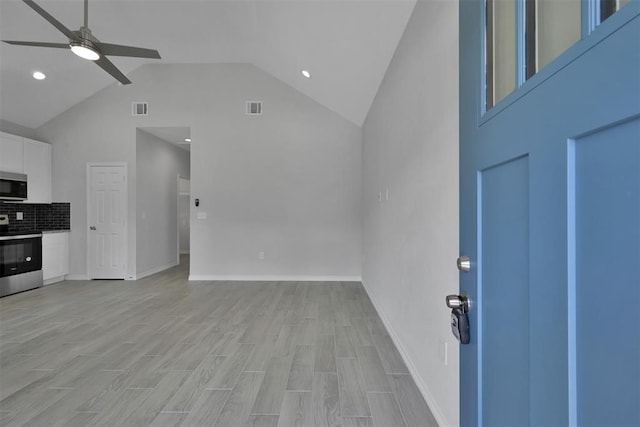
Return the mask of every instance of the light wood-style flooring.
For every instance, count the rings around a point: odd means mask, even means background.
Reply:
[[[259,282],[187,282],[187,259],[180,266],[138,281],[110,281],[66,282],[0,299],[0,426],[246,426],[437,426],[400,356],[360,283]]]

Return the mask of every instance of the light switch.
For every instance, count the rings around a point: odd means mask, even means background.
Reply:
[[[197,219],[201,220],[206,219],[207,219],[207,213],[205,212],[198,212],[197,215]]]
[[[17,212],[16,215],[16,220],[23,220],[23,212]]]

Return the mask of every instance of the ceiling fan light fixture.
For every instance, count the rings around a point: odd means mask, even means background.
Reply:
[[[100,54],[91,47],[81,43],[71,43],[70,46],[73,53],[82,58],[88,60],[95,61],[100,58]]]
[[[43,73],[39,71],[34,71],[32,75],[34,79],[39,80],[44,80],[46,77],[47,76]]]

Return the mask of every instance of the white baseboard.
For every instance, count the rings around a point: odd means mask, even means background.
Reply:
[[[60,276],[47,279],[43,281],[43,285],[46,286],[60,282],[65,280],[65,276],[63,275],[64,276]]]
[[[88,276],[85,274],[71,274],[73,275],[69,275],[65,276],[65,280],[73,280],[75,281],[80,280],[84,281],[86,280],[90,280]]]
[[[176,266],[179,264],[176,262],[172,262],[156,268],[151,269],[141,273],[137,273],[134,280],[139,280],[143,278],[163,271]]]
[[[381,309],[374,296],[367,287],[364,281],[362,281],[365,290],[389,334],[392,340],[399,352],[418,388],[422,394],[427,404],[439,426],[450,426],[435,400],[428,387],[421,377],[394,329]]]
[[[350,281],[361,282],[361,276],[290,276],[268,275],[189,275],[189,281],[298,281],[323,282]]]

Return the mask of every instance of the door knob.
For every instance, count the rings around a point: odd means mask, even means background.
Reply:
[[[94,230],[95,232],[96,228],[95,226],[94,226],[90,226],[90,230]]]
[[[446,304],[448,308],[455,309],[459,309],[466,313],[468,312],[470,307],[470,303],[468,297],[464,295],[447,295],[446,298]]]
[[[467,256],[460,256],[457,260],[457,267],[460,272],[462,272],[466,273],[470,271],[471,267],[471,262],[469,257]]]

